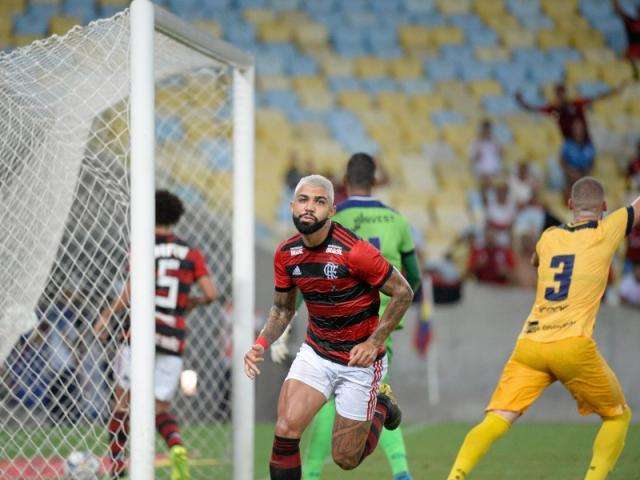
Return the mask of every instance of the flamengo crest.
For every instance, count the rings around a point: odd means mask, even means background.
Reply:
[[[324,274],[326,278],[330,280],[334,280],[337,279],[338,267],[339,266],[333,263],[327,263],[324,267]]]

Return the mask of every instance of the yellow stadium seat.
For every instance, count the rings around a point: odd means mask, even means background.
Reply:
[[[497,16],[492,16],[483,20],[498,33],[507,30],[516,30],[522,28],[520,24],[516,18],[510,15],[506,14],[501,14]]]
[[[61,0],[30,0],[30,3],[34,5],[52,5],[57,6],[61,4]]]
[[[258,90],[264,91],[271,90],[290,90],[292,86],[292,82],[290,77],[284,76],[279,76],[275,75],[273,76],[261,75],[257,77],[257,86]]]
[[[217,38],[221,37],[223,32],[221,25],[218,22],[210,20],[202,20],[195,22],[196,27],[200,29]]]
[[[412,57],[402,57],[397,59],[392,60],[389,64],[391,76],[397,79],[408,79],[421,77],[423,73],[422,61],[418,58]]]
[[[559,47],[564,47],[568,46],[570,42],[568,33],[566,31],[556,28],[551,29],[543,29],[539,30],[538,35],[538,42],[540,47],[545,49],[549,49]]]
[[[455,80],[445,81],[439,82],[435,84],[435,92],[441,95],[446,98],[451,97],[460,96],[464,96],[468,95],[469,90],[468,89],[467,83],[461,81]]]
[[[603,63],[598,66],[600,78],[609,85],[613,87],[620,85],[624,81],[632,80],[633,73],[631,67],[627,61],[618,60],[614,60],[609,62]]]
[[[497,81],[493,80],[478,80],[470,82],[469,86],[472,93],[478,98],[489,95],[498,95],[502,94],[502,86]]]
[[[520,27],[521,28],[505,29],[498,33],[505,45],[512,48],[531,47],[535,45],[535,36],[533,32],[524,29]]]
[[[13,38],[13,42],[16,47],[19,47],[26,46],[37,40],[41,39],[41,37],[37,35],[15,35]]]
[[[450,44],[462,44],[464,41],[464,35],[461,29],[457,27],[449,26],[442,26],[438,27],[433,27],[431,31],[431,35],[433,39],[434,44],[438,46]]]
[[[389,66],[386,60],[378,57],[360,57],[355,62],[355,70],[357,75],[364,78],[371,78],[388,76]]]
[[[605,63],[613,62],[616,60],[616,56],[612,50],[605,48],[600,48],[594,47],[592,48],[588,48],[583,51],[583,54],[586,62],[602,64]]]
[[[130,5],[130,0],[99,0],[98,3],[103,6],[121,7],[125,8]]]
[[[448,15],[455,15],[469,13],[471,9],[471,0],[438,0],[437,3],[438,8],[443,14]]]
[[[63,35],[69,31],[73,27],[80,24],[81,22],[80,18],[69,16],[55,16],[51,18],[50,27],[50,34]]]
[[[307,91],[311,91],[326,90],[327,86],[324,77],[312,75],[310,76],[301,76],[293,78],[292,81],[293,86],[298,92]]]
[[[406,25],[400,27],[398,31],[399,41],[403,48],[408,52],[424,52],[432,49],[430,33],[429,29],[427,27],[416,25]]]
[[[327,76],[344,76],[348,77],[354,75],[354,62],[350,59],[332,54],[322,57],[320,62],[323,73]]]
[[[291,42],[295,26],[284,24],[278,21],[274,22],[265,22],[258,25],[258,37],[262,42],[269,43],[280,43]]]
[[[315,92],[304,92],[299,94],[301,106],[313,110],[322,110],[320,111],[328,110],[334,107],[335,101],[334,95],[328,91],[319,91]]]
[[[308,22],[295,26],[293,34],[294,40],[298,46],[304,49],[316,49],[328,43],[328,33],[326,27],[321,24]]]
[[[371,99],[368,94],[363,91],[344,91],[339,93],[338,97],[338,101],[341,106],[345,108],[359,112],[362,111],[369,111],[372,107],[372,103]]]
[[[258,25],[264,23],[273,23],[276,19],[276,15],[275,11],[267,9],[245,9],[243,13],[244,18],[251,23]]]
[[[476,47],[475,51],[475,55],[477,59],[485,62],[500,61],[505,61],[509,60],[510,56],[510,50],[504,47],[493,47]]]
[[[432,112],[444,109],[445,105],[445,101],[441,94],[422,94],[414,96],[410,99],[410,105],[417,115],[422,115],[426,116]]]
[[[11,36],[13,25],[12,19],[8,16],[0,16],[0,38],[5,39],[9,39]]]
[[[570,44],[579,50],[583,50],[591,48],[599,48],[604,46],[604,40],[601,33],[594,29],[588,28],[590,29],[581,29],[573,30],[570,35]]]
[[[598,80],[598,70],[597,65],[591,63],[581,62],[573,62],[566,65],[566,78],[568,82],[574,84],[582,82],[590,82]]]
[[[542,10],[554,19],[574,15],[577,11],[578,4],[577,0],[542,0],[541,3]]]
[[[2,0],[0,3],[0,18],[6,18],[11,20],[12,16],[18,14],[25,12],[27,1],[25,0]]]

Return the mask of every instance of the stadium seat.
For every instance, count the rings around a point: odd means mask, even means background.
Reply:
[[[56,15],[51,19],[49,27],[49,33],[59,35],[63,35],[75,26],[81,24],[81,19],[77,17],[69,16],[62,16]]]
[[[389,70],[387,61],[384,60],[377,57],[363,57],[355,60],[355,71],[357,75],[363,78],[375,78],[387,76]]]

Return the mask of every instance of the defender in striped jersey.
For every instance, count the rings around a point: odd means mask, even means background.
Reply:
[[[245,356],[245,371],[251,379],[260,373],[258,366],[263,360],[265,349],[282,335],[295,313],[296,289],[300,289],[309,311],[309,324],[306,339],[295,359],[281,391],[270,469],[273,480],[297,480],[301,478],[299,443],[301,435],[325,402],[335,395],[336,413],[332,445],[333,460],[343,469],[354,469],[375,449],[382,426],[393,430],[400,424],[400,412],[388,386],[379,384],[386,371],[385,341],[401,320],[412,300],[413,293],[405,279],[380,253],[377,248],[329,218],[335,213],[333,187],[330,181],[318,174],[302,178],[296,189],[292,206],[293,222],[300,233],[278,245],[274,258],[275,284],[274,304],[265,327],[254,345]],[[382,317],[378,317],[381,291],[391,299]]]
[[[210,303],[216,299],[217,292],[201,252],[173,233],[173,229],[185,211],[179,198],[167,191],[158,191],[155,198],[156,208],[155,248],[156,286],[155,309],[156,331],[156,352],[154,382],[156,421],[157,429],[169,448],[172,467],[171,480],[188,480],[190,476],[188,468],[186,449],[183,445],[177,420],[171,412],[171,401],[177,389],[182,368],[182,355],[185,347],[186,325],[186,314],[194,307]],[[127,341],[119,349],[114,370],[116,379],[115,394],[116,403],[109,426],[111,467],[111,478],[119,478],[125,475],[124,451],[128,435],[128,401],[130,381],[131,351]],[[130,292],[128,283],[113,303],[102,311],[94,329],[100,337],[106,336],[110,317],[126,309],[129,304]],[[189,295],[194,282],[200,288],[202,295]]]

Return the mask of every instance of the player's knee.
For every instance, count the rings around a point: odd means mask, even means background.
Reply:
[[[282,437],[289,438],[298,438],[302,435],[302,431],[296,424],[296,422],[286,416],[282,416],[277,419],[275,429],[275,435]]]
[[[352,470],[356,468],[360,463],[359,459],[354,456],[341,455],[334,451],[332,454],[333,459],[337,466],[344,470]]]

